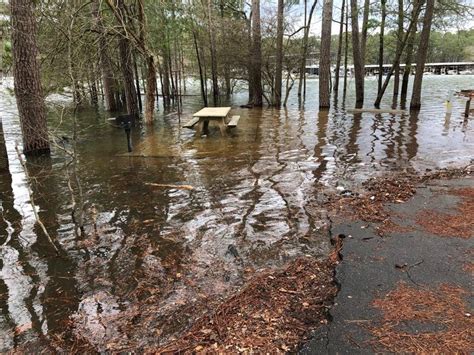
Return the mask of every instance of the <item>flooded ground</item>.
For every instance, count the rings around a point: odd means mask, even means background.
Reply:
[[[0,235],[0,352],[28,344],[44,344],[62,337],[70,325],[97,349],[128,349],[141,346],[152,341],[122,327],[119,320],[125,318],[141,327],[159,343],[186,327],[189,322],[238,287],[258,269],[280,265],[298,255],[324,255],[328,252],[327,223],[324,210],[319,207],[323,194],[340,186],[351,191],[368,177],[396,170],[410,169],[421,170],[469,164],[474,155],[474,122],[463,118],[464,100],[454,99],[452,116],[446,116],[444,102],[451,92],[472,87],[473,76],[429,76],[424,79],[423,110],[416,114],[396,115],[367,113],[356,115],[346,113],[342,102],[327,112],[317,112],[317,80],[308,80],[308,98],[303,108],[299,106],[294,91],[287,109],[245,109],[238,106],[247,102],[245,93],[233,95],[231,114],[241,115],[238,127],[222,138],[217,127],[212,127],[208,137],[196,139],[192,130],[182,128],[177,114],[159,109],[155,126],[132,129],[134,152],[128,155],[125,133],[106,122],[107,113],[84,108],[77,114],[79,160],[78,169],[86,204],[86,236],[75,237],[71,214],[71,201],[65,171],[66,156],[54,146],[52,157],[28,160],[28,167],[36,207],[48,231],[61,247],[61,257],[57,257],[35,221],[23,169],[15,152],[15,144],[22,145],[14,100],[3,85],[0,95],[0,111],[9,159],[9,171],[2,171],[0,179],[1,208]],[[59,136],[71,137],[71,117],[58,118],[62,107],[70,104],[66,97],[49,97],[51,110],[49,126]],[[185,97],[181,123],[202,107],[197,96]],[[367,103],[375,99],[376,80],[366,80]],[[156,317],[151,322],[137,303],[145,300]],[[191,185],[193,190],[159,187],[150,184]],[[344,106],[353,107],[353,94],[351,90]],[[97,233],[93,227],[94,217],[97,222]]]

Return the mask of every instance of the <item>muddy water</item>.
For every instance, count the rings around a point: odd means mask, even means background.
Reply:
[[[354,116],[345,112],[344,106],[353,107],[353,92],[329,112],[317,112],[317,80],[308,80],[308,99],[302,108],[293,95],[286,110],[238,108],[246,101],[244,93],[235,95],[230,102],[232,113],[242,116],[238,126],[224,139],[213,126],[208,137],[196,139],[191,130],[180,128],[180,119],[176,113],[159,110],[154,127],[134,128],[132,134],[134,152],[128,155],[124,131],[108,125],[105,112],[85,109],[77,113],[79,159],[78,170],[86,204],[86,236],[75,237],[70,211],[71,205],[65,170],[66,156],[55,147],[51,158],[29,159],[28,168],[36,207],[45,226],[61,248],[61,257],[56,257],[35,220],[23,170],[15,153],[15,145],[21,143],[14,101],[2,86],[0,108],[9,160],[9,170],[1,170],[0,271],[0,352],[28,344],[46,344],[59,337],[72,337],[65,330],[71,326],[99,350],[138,347],[153,342],[163,341],[224,296],[237,288],[259,268],[276,266],[300,254],[323,255],[328,251],[326,213],[319,207],[325,192],[335,191],[337,185],[352,190],[369,177],[389,171],[466,165],[471,161],[474,150],[473,121],[462,119],[463,101],[455,98],[452,116],[446,117],[443,103],[452,91],[473,86],[474,76],[433,76],[425,78],[423,111],[400,116],[366,113]],[[58,119],[61,108],[70,104],[67,97],[50,97],[50,127],[59,136],[71,137],[71,116]],[[198,96],[185,98],[182,122],[201,107]],[[124,319],[145,328],[146,337],[123,328]],[[367,103],[374,100],[376,80],[367,80]],[[148,184],[192,185],[193,190],[152,186]],[[157,316],[152,320],[148,317],[151,312]]]

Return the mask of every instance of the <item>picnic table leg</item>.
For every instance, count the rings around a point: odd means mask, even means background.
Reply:
[[[220,122],[219,120],[219,126],[221,133],[221,134],[224,138],[226,135],[226,129],[227,127],[225,122],[225,118],[224,116]]]
[[[200,120],[197,124],[196,133],[196,137],[201,137],[202,131],[203,131],[204,121],[200,119]]]
[[[470,106],[472,98],[473,97],[469,97],[466,103],[464,116],[467,118],[468,117],[469,117],[470,110]]]
[[[206,135],[210,134],[209,133],[209,120],[205,119],[203,123],[203,130]]]

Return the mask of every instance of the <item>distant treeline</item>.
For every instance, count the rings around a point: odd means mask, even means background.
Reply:
[[[430,36],[427,62],[431,63],[436,62],[453,62],[474,61],[474,29],[468,30],[461,30],[457,32],[446,32],[432,31]],[[378,64],[379,33],[368,34],[366,54],[366,64]],[[396,46],[397,42],[396,31],[390,31],[384,38],[384,64],[390,64],[395,55]],[[319,52],[320,41],[319,37],[310,37],[310,53],[312,53],[315,60],[319,59],[314,54]],[[332,57],[336,58],[338,46],[337,45],[338,36],[336,34],[332,36],[331,53]],[[350,63],[352,63],[352,41],[349,39],[349,49],[348,54]],[[417,37],[415,45],[419,42]]]

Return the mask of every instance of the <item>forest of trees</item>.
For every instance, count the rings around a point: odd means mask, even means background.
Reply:
[[[209,0],[192,1],[152,0],[13,0],[2,10],[11,17],[11,41],[4,41],[2,64],[5,70],[12,67],[15,80],[15,92],[23,129],[25,154],[48,151],[44,97],[51,93],[71,90],[76,109],[82,105],[99,105],[103,100],[106,110],[123,111],[135,116],[143,115],[145,124],[152,124],[157,103],[180,110],[181,99],[186,92],[186,78],[196,78],[204,105],[219,105],[220,98],[241,89],[248,90],[248,106],[285,105],[298,76],[298,95],[303,101],[306,94],[305,66],[307,58],[316,56],[319,63],[319,107],[326,110],[331,104],[331,96],[345,96],[347,80],[338,69],[351,64],[355,67],[356,106],[371,105],[379,107],[383,96],[391,95],[394,102],[406,102],[412,63],[417,65],[410,107],[417,110],[420,106],[424,62],[473,60],[474,30],[446,31],[472,17],[472,8],[462,0],[407,0],[389,1],[325,0],[319,1]],[[378,94],[375,102],[364,102],[364,64],[394,64],[389,74],[378,78]],[[317,17],[322,19],[322,31],[317,37],[310,34]],[[297,6],[303,9],[304,16],[296,18],[291,10]],[[331,23],[338,23],[339,33],[331,33]],[[395,82],[393,92],[386,92],[391,79]],[[331,78],[331,69],[336,66],[335,82]],[[140,92],[146,92],[143,103]],[[399,64],[406,64],[402,71]]]

